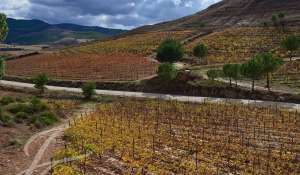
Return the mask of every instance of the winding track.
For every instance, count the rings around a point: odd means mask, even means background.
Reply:
[[[61,124],[61,125],[51,129],[37,133],[29,139],[25,145],[23,150],[26,156],[29,157],[33,156],[33,159],[30,165],[27,169],[23,171],[16,175],[31,175],[35,174],[37,169],[44,168],[42,172],[39,173],[42,175],[48,174],[47,173],[51,167],[51,162],[43,163],[42,164],[42,159],[43,159],[45,155],[49,155],[50,153],[46,151],[52,146],[55,140],[56,139],[62,136],[65,129],[68,128],[68,120]],[[84,104],[79,108],[81,109],[76,110],[73,114],[74,117],[81,117],[83,113],[84,114],[89,113],[93,111],[96,105],[87,103],[88,104]],[[46,137],[46,138],[36,152],[36,154],[32,153],[30,153],[29,149],[33,146],[35,146],[35,142],[41,140],[43,140],[42,137]],[[53,163],[57,163],[66,161],[64,160],[60,160]],[[78,158],[73,158],[76,159]]]

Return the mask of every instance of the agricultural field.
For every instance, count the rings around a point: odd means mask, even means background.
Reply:
[[[286,53],[280,48],[280,42],[287,36],[291,34],[300,34],[300,28],[296,27],[291,28],[287,28],[285,32],[281,32],[276,29],[272,28],[254,27],[241,27],[237,28],[232,28],[226,29],[222,31],[213,33],[198,39],[186,45],[186,49],[189,54],[191,54],[193,48],[197,43],[201,42],[205,44],[208,48],[209,52],[207,59],[209,64],[220,63],[238,62],[247,60],[250,57],[258,53],[263,52],[270,51],[281,57],[286,57]]]
[[[196,104],[176,102],[156,101],[141,101],[133,99],[99,105],[95,112],[70,122],[70,128],[65,131],[65,147],[55,153],[54,160],[73,160],[71,161],[55,165],[52,169],[54,175],[81,174],[147,174],[157,174],[161,175],[176,174],[276,174],[300,174],[299,158],[300,144],[300,114],[295,111],[290,111],[273,107],[258,107],[238,104],[222,103],[208,103]]]
[[[132,54],[136,55],[147,56],[151,55],[162,41],[167,38],[173,38],[178,40],[182,40],[193,34],[193,31],[189,30],[184,31],[164,32],[154,32],[143,34],[137,34],[115,39],[104,41],[96,42],[84,45],[77,47],[66,49],[62,52],[69,53],[76,53],[101,54]]]
[[[33,77],[41,73],[46,73],[51,79],[60,80],[92,81],[129,81],[143,79],[155,75],[158,63],[154,61],[141,56],[129,54],[108,55],[82,54],[67,55],[59,53],[60,54],[49,54],[39,55],[12,60],[7,61],[6,69],[6,73],[8,76]]]

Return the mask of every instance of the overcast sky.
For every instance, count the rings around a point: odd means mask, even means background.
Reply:
[[[181,17],[195,13],[220,0],[1,0],[0,7],[0,12],[5,13],[8,17],[26,19],[39,19],[53,24],[60,23],[72,23],[91,26],[98,26],[116,28],[129,29],[147,24],[152,24]]]

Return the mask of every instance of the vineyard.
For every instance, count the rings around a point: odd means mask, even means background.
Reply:
[[[62,52],[71,53],[76,53],[101,54],[132,54],[137,55],[148,56],[152,54],[161,42],[163,40],[167,38],[172,38],[176,39],[181,40],[187,37],[193,33],[193,31],[188,30],[186,31],[164,32],[155,32],[143,34],[137,34],[128,36],[113,40],[103,41],[93,43],[85,45],[78,47],[66,49]]]
[[[210,103],[194,104],[177,102],[149,101],[140,101],[131,99],[98,106],[96,111],[70,123],[70,128],[65,131],[65,148],[57,152],[53,159],[58,160],[68,160],[74,156],[83,155],[80,159],[60,164],[52,168],[53,174],[62,175],[81,173],[94,174],[157,174],[161,175],[176,174],[278,174],[300,174],[300,156],[300,114],[295,111],[289,111],[275,107],[259,107],[236,104],[222,103],[214,104]]]
[[[284,38],[290,34],[300,34],[300,28],[288,28],[285,33],[278,31],[278,29],[268,28],[241,27],[239,28],[233,28],[227,29],[223,31],[217,32],[211,34],[194,41],[186,46],[187,51],[191,54],[193,48],[197,43],[202,42],[207,46],[209,50],[209,54],[207,58],[209,63],[239,62],[244,60],[260,52],[271,51],[278,55],[283,57],[286,56],[284,51],[280,47],[280,43]]]
[[[61,54],[49,54],[39,55],[7,61],[6,69],[6,73],[8,76],[33,77],[41,73],[46,73],[50,78],[58,80],[99,81],[131,81],[149,77],[156,74],[157,63],[144,57],[129,54],[109,55],[101,55],[81,54],[67,55]]]

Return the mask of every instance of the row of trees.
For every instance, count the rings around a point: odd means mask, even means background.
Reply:
[[[255,83],[255,81],[260,79],[264,77],[266,77],[268,90],[270,91],[271,85],[270,81],[271,77],[271,74],[277,70],[283,63],[282,59],[274,56],[273,54],[269,53],[263,53],[255,56],[245,63],[241,64],[225,64],[223,67],[223,71],[222,69],[223,76],[229,78],[230,84],[231,87],[232,85],[232,81],[235,80],[237,87],[237,81],[244,77],[250,79],[252,82],[252,91],[254,91]],[[210,70],[207,74],[211,79],[215,79],[216,77],[221,76],[219,72],[216,70]]]

